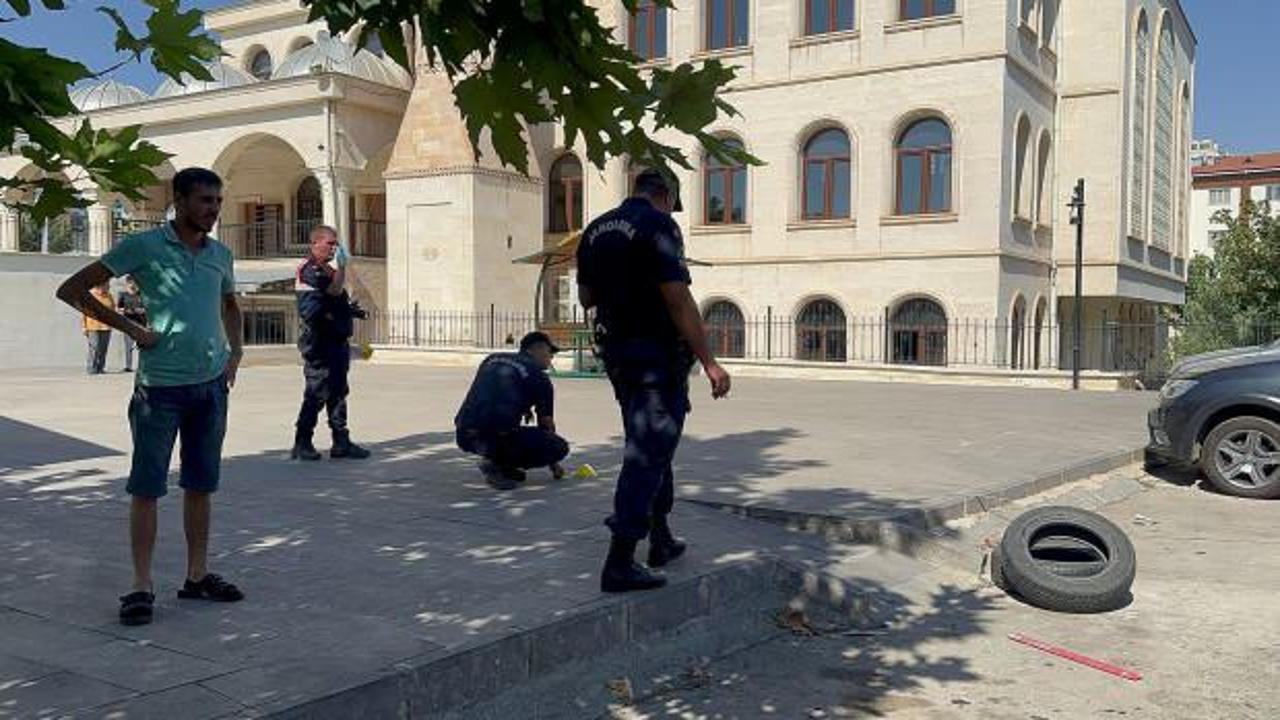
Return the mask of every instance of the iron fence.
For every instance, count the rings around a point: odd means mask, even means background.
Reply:
[[[218,239],[228,245],[238,259],[261,259],[285,257],[302,257],[308,252],[310,244],[310,231],[322,222],[316,219],[291,221],[275,220],[259,222],[219,224],[217,231]],[[386,222],[367,220],[354,221],[348,246],[354,256],[382,258],[386,256]]]
[[[166,221],[162,219],[136,218],[114,218],[112,226],[112,239],[111,243],[113,247],[127,236],[147,231],[164,225]]]
[[[370,220],[357,220],[353,222],[352,236],[350,240],[352,255],[365,257],[386,258],[386,221]]]
[[[309,234],[314,227],[320,224],[320,220],[302,220],[298,221],[269,221],[234,224],[219,224],[217,231],[217,238],[228,246],[237,259],[257,259],[283,257],[302,257],[309,249]]]
[[[931,323],[921,318],[844,317],[834,313],[805,313],[795,317],[750,317],[710,307],[705,316],[711,350],[726,359],[1002,369],[1014,371],[1070,370],[1074,340],[1071,324],[1021,323],[974,318]],[[1267,344],[1280,339],[1280,323],[1192,324],[1160,320],[1146,323],[1114,322],[1085,325],[1080,338],[1082,369],[1128,373],[1150,382],[1162,379],[1178,359],[1190,354],[1228,348]],[[478,312],[442,311],[414,309],[369,312],[369,318],[357,321],[353,342],[424,348],[514,349],[524,334],[540,327],[579,359],[584,367],[591,364],[590,334],[584,323],[543,323],[532,313],[494,309]],[[292,305],[256,306],[245,304],[245,339],[248,344],[296,343],[298,320]]]
[[[76,208],[61,215],[38,222],[25,212],[18,215],[18,251],[23,252],[55,254],[86,254],[89,250],[89,230],[87,213],[82,209]]]

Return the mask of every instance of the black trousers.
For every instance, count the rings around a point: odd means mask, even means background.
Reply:
[[[466,452],[482,456],[502,468],[528,469],[549,466],[564,459],[569,451],[569,445],[563,438],[547,430],[537,427],[520,427],[502,431],[487,431],[459,429],[455,435],[459,448]]]
[[[304,353],[303,371],[305,382],[303,399],[296,423],[297,433],[300,438],[310,438],[317,424],[321,408],[326,410],[329,425],[335,440],[345,440],[348,436],[346,399],[349,393],[348,376],[350,364],[350,351],[345,343],[340,349],[331,349],[321,352]]]
[[[624,457],[615,492],[613,514],[605,521],[616,536],[638,541],[647,537],[655,518],[664,518],[671,513],[674,501],[674,477],[672,462],[682,436],[685,419],[690,409],[687,376],[665,372],[634,372],[619,368],[609,370],[621,411],[625,438]]]

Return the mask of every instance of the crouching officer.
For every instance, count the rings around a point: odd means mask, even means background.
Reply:
[[[670,214],[681,209],[676,179],[656,170],[646,170],[635,179],[633,195],[618,208],[596,219],[583,232],[577,255],[580,299],[585,308],[595,309],[594,326],[596,342],[622,411],[625,440],[624,462],[616,486],[613,514],[605,522],[612,531],[612,540],[601,578],[602,591],[615,592],[662,587],[666,579],[634,561],[634,551],[639,541],[649,538],[648,567],[661,567],[683,554],[686,545],[675,537],[668,521],[674,499],[672,463],[689,409],[688,377],[695,359],[701,363],[710,382],[714,399],[724,397],[730,391],[730,377],[711,354],[700,313],[689,289],[691,279],[685,263],[682,236]]]
[[[557,480],[565,474],[558,463],[568,454],[569,446],[556,432],[554,417],[554,388],[546,373],[559,350],[545,333],[531,332],[522,339],[519,353],[494,353],[484,360],[455,419],[457,445],[461,450],[484,457],[480,467],[490,485],[498,490],[510,490],[525,480],[525,469],[548,466]],[[522,421],[536,415],[536,427],[522,427]]]
[[[296,425],[295,440],[291,458],[311,461],[321,459],[313,444],[313,434],[321,408],[326,409],[333,440],[330,458],[369,458],[369,451],[351,442],[347,422],[348,373],[350,364],[349,338],[353,335],[355,317],[364,317],[364,311],[351,301],[345,288],[348,257],[333,228],[321,225],[310,232],[310,254],[297,270],[296,289],[298,312],[303,327],[298,342],[304,364],[305,390]]]

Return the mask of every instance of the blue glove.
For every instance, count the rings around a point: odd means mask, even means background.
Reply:
[[[345,268],[347,265],[349,260],[349,256],[344,245],[339,244],[336,251],[335,260],[339,268]]]

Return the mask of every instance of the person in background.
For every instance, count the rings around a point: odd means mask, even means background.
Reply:
[[[106,357],[110,342],[111,330],[110,326],[86,312],[83,316],[82,324],[87,343],[87,373],[91,375],[104,373]],[[109,290],[109,282],[103,282],[92,287],[90,294],[101,305],[115,311],[116,307]]]
[[[557,434],[553,411],[554,388],[546,373],[559,349],[543,332],[531,332],[522,339],[519,353],[493,353],[481,363],[469,391],[455,419],[456,439],[459,449],[483,457],[480,468],[489,484],[497,490],[511,490],[524,481],[526,468],[548,467],[557,480],[565,474],[559,463],[568,453],[568,443]],[[523,427],[522,422],[536,417],[536,427]]]
[[[118,297],[117,306],[121,314],[127,319],[144,327],[148,325],[145,308],[136,283],[131,276],[125,279],[125,287]],[[124,372],[128,373],[133,372],[133,361],[134,353],[137,343],[127,332],[124,336],[125,350],[125,363]]]
[[[354,332],[354,320],[365,315],[351,300],[346,289],[349,257],[338,239],[337,231],[330,226],[318,225],[310,232],[310,253],[297,269],[295,286],[298,314],[303,328],[297,344],[303,358],[304,395],[295,426],[295,438],[290,458],[314,462],[322,457],[313,445],[313,434],[322,409],[326,409],[332,437],[331,459],[367,459],[370,451],[351,441],[347,421],[348,378],[351,355],[349,341]]]

